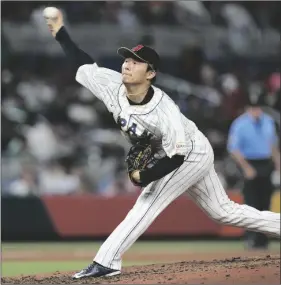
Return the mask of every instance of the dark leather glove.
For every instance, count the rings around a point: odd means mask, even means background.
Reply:
[[[151,145],[147,144],[149,145],[135,144],[137,145],[132,146],[127,156],[125,161],[127,165],[127,171],[130,179],[134,185],[139,186],[143,186],[141,182],[137,182],[132,179],[131,175],[133,171],[137,170],[141,170],[145,169],[148,164],[153,156],[152,151]]]

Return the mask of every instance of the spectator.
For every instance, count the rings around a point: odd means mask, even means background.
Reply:
[[[15,195],[13,196],[23,197],[31,195],[37,195],[38,193],[38,188],[36,184],[35,177],[34,173],[33,173],[29,170],[25,168],[23,168],[21,175],[21,177],[12,182],[9,187],[9,195]]]
[[[30,152],[38,161],[43,162],[47,162],[54,158],[58,155],[58,142],[56,137],[50,126],[45,122],[35,121],[33,126],[25,126],[24,131],[27,143],[27,146]]]
[[[191,26],[206,24],[204,25],[211,24],[211,18],[209,12],[201,1],[178,1],[176,2],[175,3],[175,12],[177,19],[178,22],[183,25],[188,26],[193,25]]]
[[[228,73],[230,74],[223,74],[220,78],[220,89],[222,94],[223,94],[221,110],[222,110],[222,114],[224,119],[230,122],[238,116],[243,112],[243,108],[245,105],[245,96],[241,88],[240,84],[237,78],[234,74]]]
[[[45,195],[62,195],[73,194],[77,193],[81,191],[81,185],[79,176],[77,174],[67,173],[63,167],[57,163],[51,163],[48,167],[44,167],[40,173],[39,178],[39,184],[40,194]]]
[[[236,53],[240,55],[245,55],[246,52],[255,52],[250,49],[250,45],[258,38],[260,37],[260,32],[250,13],[240,4],[228,3],[223,5],[221,10],[221,14],[227,23],[229,34],[229,45],[232,50]]]
[[[117,37],[119,42],[107,47],[113,49],[115,44],[125,44],[119,41],[136,42],[160,48],[162,54],[161,72],[172,75],[162,78],[160,73],[155,85],[164,83],[166,90],[179,105],[185,114],[202,128],[213,144],[218,164],[223,165],[220,171],[222,175],[232,175],[232,185],[239,185],[238,175],[234,176],[226,159],[225,146],[228,126],[244,107],[246,90],[250,93],[262,92],[269,112],[280,123],[280,73],[275,73],[278,63],[270,56],[275,50],[275,32],[272,27],[279,28],[278,3],[263,3],[253,17],[253,11],[257,11],[258,3],[240,2],[188,2],[184,1],[112,2],[95,2],[60,2],[59,7],[67,13],[68,24],[73,25],[74,31],[81,29],[86,32],[87,27],[92,31],[92,25],[112,24],[120,26],[121,37]],[[83,165],[75,174],[72,167],[69,171],[63,169],[61,176],[73,182],[78,177],[80,181],[79,188],[99,195],[136,193],[122,168],[127,149],[113,119],[102,102],[75,82],[71,67],[60,63],[65,62],[63,54],[56,53],[57,45],[48,42],[49,35],[42,17],[42,2],[17,2],[17,10],[11,2],[3,1],[2,7],[3,32],[1,38],[4,45],[2,52],[2,106],[1,110],[2,128],[2,176],[2,187],[9,192],[10,182],[16,177],[15,189],[24,189],[25,180],[20,171],[24,159],[31,160],[38,173],[31,173],[34,181],[44,173],[54,178],[55,174],[50,174],[53,167],[56,174],[58,166],[50,166],[46,171],[48,163],[59,160],[61,156],[72,155],[75,164]],[[257,61],[253,56],[241,59],[227,49],[227,40],[224,36],[227,28],[235,33],[234,42],[251,56],[259,47],[250,45],[258,36],[260,26],[264,27],[263,33],[266,37],[266,58]],[[186,46],[176,62],[176,49],[170,49],[166,43],[168,39],[154,31],[158,28],[162,31],[171,27],[176,31],[175,36],[186,29],[194,34],[189,38],[183,32],[181,41]],[[109,56],[98,47],[92,49],[91,40],[79,33],[75,35],[84,39],[83,46],[91,51],[102,65],[119,70],[116,58]],[[236,62],[241,64],[242,75],[233,69]],[[56,189],[49,192],[60,194]],[[103,149],[110,144],[112,149]],[[173,76],[178,76],[184,80],[179,80]],[[136,28],[141,32],[135,35]],[[92,157],[101,157],[97,161]],[[30,40],[35,35],[36,41]],[[101,47],[105,44],[100,39]],[[120,147],[123,152],[116,152]],[[255,22],[262,23],[258,27]]]
[[[139,22],[136,15],[133,10],[134,8],[134,2],[124,1],[125,2],[121,2],[121,6],[117,13],[117,20],[119,25],[121,29],[125,29],[128,31],[135,31],[139,26]]]

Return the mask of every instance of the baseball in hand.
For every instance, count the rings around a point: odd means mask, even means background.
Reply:
[[[64,24],[63,21],[63,16],[60,10],[54,7],[48,7],[44,9],[43,14],[44,17],[46,21],[48,27],[54,37],[55,37],[57,33]]]
[[[57,8],[53,7],[48,7],[46,8],[45,8],[43,12],[43,16],[48,19],[53,19],[57,18],[59,14],[59,10]]]

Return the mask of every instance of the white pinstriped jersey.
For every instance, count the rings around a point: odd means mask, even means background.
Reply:
[[[213,150],[207,138],[199,131],[194,123],[183,116],[174,102],[161,90],[153,86],[154,96],[146,105],[130,105],[126,96],[125,87],[122,83],[121,74],[112,70],[100,68],[95,64],[82,66],[77,71],[76,80],[95,94],[98,98],[104,102],[108,110],[113,114],[114,118],[127,138],[132,141],[135,136],[152,135],[151,140],[162,150],[163,156],[166,154],[170,157],[175,154],[188,155],[188,159],[178,168],[158,180],[152,182],[142,189],[141,193],[135,204],[123,220],[110,235],[102,245],[95,257],[94,261],[108,268],[121,272],[122,262],[122,256],[132,245],[148,228],[157,217],[176,199],[186,192],[210,217],[218,222],[240,227],[250,230],[269,234],[280,237],[280,214],[267,211],[259,211],[251,207],[235,203],[229,199],[215,171]]]
[[[108,110],[112,114],[115,121],[119,126],[126,139],[132,143],[140,137],[149,137],[151,143],[154,147],[154,151],[162,157],[166,155],[170,157],[176,154],[183,155],[187,155],[190,151],[192,138],[198,130],[195,124],[181,113],[179,108],[169,96],[159,88],[152,86],[154,90],[154,95],[148,103],[143,105],[130,105],[127,99],[125,86],[122,82],[122,75],[115,71],[105,68],[100,67],[95,63],[81,66],[78,70],[76,76],[77,81],[92,92],[96,97],[103,101]]]

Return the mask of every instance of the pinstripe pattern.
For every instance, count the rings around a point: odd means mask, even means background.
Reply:
[[[250,229],[248,230],[256,231],[275,236],[280,236],[280,214],[266,211],[261,211],[246,205],[240,205],[230,200],[225,192],[219,179],[213,167],[211,167],[209,173],[202,179],[187,191],[193,199],[212,219],[225,224]]]
[[[245,205],[239,205],[230,200],[224,190],[214,169],[213,160],[213,152],[208,140],[199,132],[195,139],[195,147],[188,157],[185,163],[177,170],[158,181],[151,184],[145,188],[132,209],[123,221],[113,232],[104,243],[94,259],[97,262],[109,267],[120,270],[121,268],[121,258],[123,254],[139,237],[151,224],[162,211],[179,196],[185,192],[213,219],[219,222],[266,233],[275,236],[280,236],[280,213],[262,212]]]
[[[94,259],[98,263],[114,269],[121,270],[122,260],[121,258],[123,254],[153,222],[162,211],[179,196],[186,192],[211,218],[219,222],[273,235],[280,236],[280,213],[262,212],[245,205],[239,205],[229,200],[214,169],[214,156],[212,147],[206,137],[199,131],[194,123],[181,114],[180,110],[167,94],[153,86],[154,95],[150,101],[144,105],[131,106],[128,101],[125,87],[122,82],[120,73],[93,64],[81,66],[77,71],[76,80],[91,91],[96,97],[103,101],[107,108],[113,115],[114,119],[118,123],[118,118],[122,118],[121,130],[126,138],[130,141],[130,131],[132,124],[135,124],[134,135],[140,136],[147,130],[152,136],[151,141],[157,154],[164,153],[170,157],[176,154],[185,155],[185,160],[181,167],[162,178],[149,184],[141,193],[134,206],[123,220],[102,245]]]
[[[96,64],[87,64],[80,67],[77,72],[76,77],[77,81],[92,92],[95,96],[104,102],[109,112],[113,114],[114,121],[118,122],[118,117],[125,119],[126,123],[122,125],[121,131],[126,139],[131,142],[131,135],[141,136],[144,131],[148,131],[148,135],[152,133],[152,143],[156,150],[160,153],[164,151],[170,157],[176,154],[188,155],[190,148],[189,144],[197,129],[195,124],[182,115],[178,107],[165,92],[153,86],[154,91],[154,95],[150,102],[144,105],[130,105],[127,98],[125,86],[122,83],[122,79],[121,74],[112,70],[100,67]],[[132,124],[136,124],[135,134],[131,134],[129,131]]]
[[[144,194],[142,195],[146,196],[150,195],[155,189],[159,189],[158,193],[154,200],[153,200],[145,214],[141,217],[140,216],[140,220],[125,237],[120,243],[118,247],[112,260],[113,261],[119,253],[120,256],[120,251],[124,251],[126,250],[124,248],[121,250],[121,247],[124,247],[125,241],[129,238],[132,233],[140,223],[142,220],[148,213],[155,204],[160,195],[162,194],[165,188],[168,184],[170,181],[174,181],[177,177],[181,177],[182,171],[183,173],[184,168],[178,168],[177,170],[173,171],[167,179],[161,179],[161,180],[154,183],[154,185],[143,192]],[[155,211],[158,212],[159,208]],[[111,267],[112,265],[112,261],[110,265]],[[156,214],[155,218],[158,216]],[[127,247],[129,246],[127,243]],[[192,152],[193,148],[191,151]],[[158,203],[159,205],[159,200]],[[145,230],[144,228],[143,231]],[[106,254],[105,257],[106,259]]]
[[[167,206],[190,187],[199,180],[207,173],[213,162],[213,154],[210,145],[205,142],[205,144],[198,139],[194,144],[194,149],[190,154],[186,162],[177,170],[169,174],[160,180],[149,185],[145,188],[132,209],[123,221],[113,232],[104,243],[97,254],[94,260],[97,262],[109,267],[116,269],[121,269],[121,256],[148,227]]]

